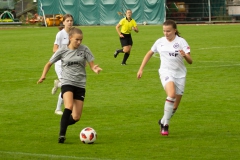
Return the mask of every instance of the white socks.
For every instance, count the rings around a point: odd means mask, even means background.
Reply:
[[[167,97],[166,101],[165,102],[164,111],[164,115],[162,119],[161,118],[161,123],[165,125],[163,126],[168,125],[169,125],[170,118],[172,117],[174,104],[175,100],[175,98]]]
[[[56,110],[62,110],[63,99],[61,97],[61,93],[60,91],[58,98],[57,106]]]

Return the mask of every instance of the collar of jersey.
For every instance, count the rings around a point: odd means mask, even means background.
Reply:
[[[133,19],[131,17],[129,22]],[[127,16],[126,19],[128,22]]]

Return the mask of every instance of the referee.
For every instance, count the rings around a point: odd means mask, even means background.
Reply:
[[[120,38],[121,46],[122,44],[122,49],[119,49],[115,51],[114,55],[115,59],[117,57],[119,53],[125,53],[123,58],[122,65],[126,65],[126,62],[130,54],[130,53],[133,43],[131,35],[131,31],[134,30],[137,34],[139,31],[137,27],[136,21],[131,17],[132,15],[132,11],[129,9],[127,9],[126,12],[126,17],[120,20],[120,21],[116,26],[116,30]],[[121,26],[121,31],[120,29]]]

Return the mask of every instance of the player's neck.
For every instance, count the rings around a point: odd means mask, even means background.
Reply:
[[[172,42],[176,37],[176,35],[172,36],[174,37],[172,37],[167,38],[166,36],[166,39],[170,42]]]

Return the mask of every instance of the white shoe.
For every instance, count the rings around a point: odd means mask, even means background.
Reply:
[[[58,88],[58,83],[61,81],[57,80],[54,80],[54,87],[52,88],[52,92],[51,92],[53,95],[57,92]]]
[[[55,114],[60,115],[62,115],[64,113],[60,110],[55,110]]]

